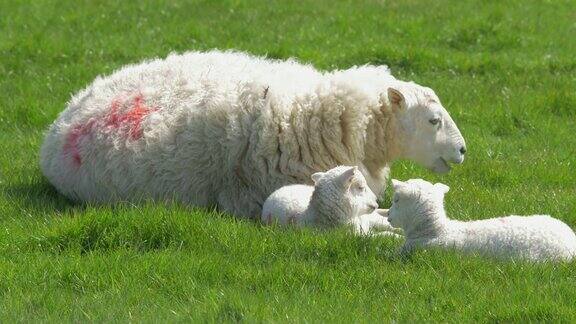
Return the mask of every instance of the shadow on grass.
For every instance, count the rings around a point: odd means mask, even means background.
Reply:
[[[40,213],[51,212],[62,213],[74,209],[76,210],[85,208],[85,205],[70,200],[58,192],[52,185],[42,178],[43,179],[35,179],[29,183],[8,184],[4,189],[4,193],[6,200],[17,205],[21,208]]]

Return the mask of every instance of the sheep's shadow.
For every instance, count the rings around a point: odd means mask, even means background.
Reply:
[[[73,209],[76,210],[85,208],[84,204],[78,203],[70,200],[60,193],[49,183],[44,179],[40,179],[27,183],[10,184],[4,188],[4,194],[7,200],[23,209],[25,209],[30,212],[41,213],[51,212],[58,213],[63,213]]]
[[[4,198],[17,208],[23,210],[32,215],[57,214],[64,214],[71,211],[78,212],[97,205],[72,200],[57,191],[45,178],[40,179],[35,179],[27,183],[20,183],[7,185],[0,189]],[[106,205],[112,208],[122,208],[126,206],[145,205],[150,202],[159,205],[171,206],[203,211],[207,213],[217,213],[224,217],[233,217],[233,216],[217,210],[217,206],[197,207],[185,205],[177,201],[168,199],[163,201],[156,201],[143,199],[135,204],[128,201],[120,201]]]

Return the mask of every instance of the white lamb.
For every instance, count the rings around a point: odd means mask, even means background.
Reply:
[[[450,171],[449,163],[463,163],[466,145],[456,125],[431,89],[412,83],[396,80],[385,66],[365,66],[336,71],[323,72],[293,60],[279,61],[233,52],[210,51],[184,53],[125,67],[106,77],[99,77],[85,89],[76,94],[48,131],[41,150],[41,169],[50,182],[62,193],[75,200],[102,203],[145,199],[174,200],[198,206],[216,206],[238,216],[259,217],[264,199],[275,190],[287,184],[310,183],[311,174],[340,165],[356,165],[366,177],[368,184],[379,196],[387,184],[389,164],[398,159],[411,159],[436,172]]]
[[[365,179],[357,167],[339,166],[324,172],[318,172],[311,175],[315,186],[301,185],[293,185],[285,186],[272,193],[264,203],[261,221],[267,224],[275,224],[318,227],[328,228],[345,225],[352,225],[355,232],[359,234],[370,234],[374,229],[387,230],[394,230],[383,216],[384,210],[377,210],[378,205],[374,194],[368,187]]]
[[[571,260],[576,254],[576,236],[570,227],[561,221],[547,215],[521,216],[512,216],[465,222],[449,219],[446,215],[444,208],[444,196],[450,187],[440,183],[433,184],[420,179],[413,179],[406,182],[393,180],[394,194],[393,203],[389,211],[388,218],[391,225],[403,229],[406,240],[402,251],[408,252],[417,247],[435,247],[454,248],[462,251],[502,257],[520,258],[535,261],[555,260]]]

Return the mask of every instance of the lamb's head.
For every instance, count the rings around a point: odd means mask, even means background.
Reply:
[[[388,219],[391,225],[403,229],[408,237],[411,234],[425,234],[436,229],[437,225],[447,218],[444,209],[444,195],[449,191],[449,187],[441,183],[433,184],[421,179],[412,179],[404,182],[393,179],[392,181],[394,192],[393,201],[388,213]]]
[[[397,157],[410,159],[435,172],[445,173],[451,170],[449,163],[463,163],[466,147],[464,139],[455,123],[446,110],[433,90],[411,82],[395,81],[394,85],[388,89],[387,94],[389,105],[394,121],[392,125],[396,142]]]
[[[315,183],[315,187],[311,202],[319,212],[330,218],[330,222],[343,222],[353,217],[363,214],[370,213],[378,207],[375,194],[368,187],[365,178],[356,166],[352,167],[348,166],[339,166],[324,172],[319,172],[312,174],[312,179]]]

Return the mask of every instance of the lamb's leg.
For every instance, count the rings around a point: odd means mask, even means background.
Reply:
[[[365,216],[369,222],[371,230],[376,230],[395,233],[402,234],[402,230],[398,228],[393,227],[389,222],[387,217],[388,215],[388,209],[377,209],[372,213]]]
[[[399,248],[398,255],[403,258],[410,256],[414,249],[414,247],[413,245],[406,242],[405,243],[400,249]]]
[[[378,209],[370,214],[361,215],[352,219],[351,223],[353,227],[356,234],[363,235],[367,235],[371,234],[375,231],[382,231],[377,235],[392,236],[400,236],[401,230],[395,228],[391,226],[386,217],[382,216],[387,214],[387,210],[382,209]]]
[[[369,227],[367,226],[365,222],[363,222],[361,216],[357,216],[359,217],[355,217],[350,220],[350,224],[354,233],[358,235],[368,235],[370,231],[369,232]]]
[[[386,231],[381,231],[383,232],[372,233],[373,236],[391,237],[393,238],[400,239],[404,237],[403,235],[397,233]]]
[[[376,213],[382,216],[383,217],[387,218],[388,217],[388,213],[389,209],[377,209],[372,213]]]

